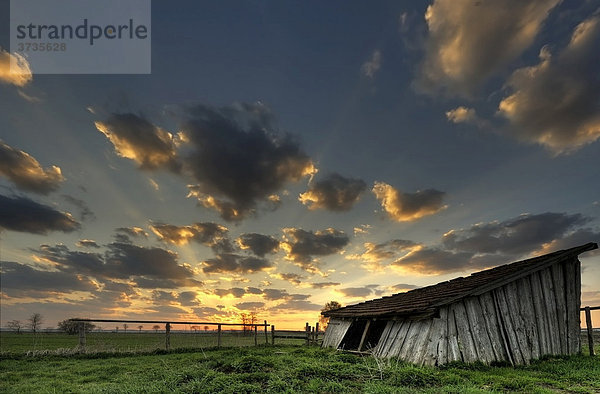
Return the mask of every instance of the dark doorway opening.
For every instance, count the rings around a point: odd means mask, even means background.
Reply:
[[[387,323],[385,320],[374,320],[370,321],[366,320],[355,320],[350,326],[347,331],[338,348],[343,350],[360,351],[369,350],[375,347],[379,341]],[[367,328],[366,334],[365,332],[365,328]],[[362,341],[362,347],[361,344],[361,339]]]

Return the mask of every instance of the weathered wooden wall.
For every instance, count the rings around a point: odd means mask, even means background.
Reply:
[[[530,360],[549,354],[574,354],[580,352],[580,263],[576,258],[534,273],[477,296],[469,297],[441,308],[439,317],[420,320],[390,320],[373,352],[378,357],[397,358],[419,365],[441,365],[453,361],[473,362],[478,361],[488,364],[494,361],[507,361],[513,364],[528,364]],[[343,334],[340,326],[333,331],[331,344],[341,341]]]
[[[351,324],[352,320],[347,320],[331,318],[327,326],[326,330],[322,344],[322,347],[330,347],[337,348],[339,345]]]

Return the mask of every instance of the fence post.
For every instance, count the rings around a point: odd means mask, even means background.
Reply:
[[[84,322],[80,322],[79,325],[79,347],[84,348],[86,344],[85,328],[85,324]]]
[[[221,334],[222,328],[221,324],[218,324],[217,341],[217,347],[221,347]]]
[[[315,329],[315,344],[318,345],[319,335],[319,322],[316,322]]]
[[[267,345],[269,343],[268,339],[268,335],[267,322],[268,321],[264,320],[264,326],[265,340]]]
[[[165,328],[165,344],[166,350],[169,350],[170,348],[170,332],[171,326],[169,322],[167,322]]]
[[[585,310],[586,323],[587,331],[588,343],[590,356],[594,356],[595,355],[594,351],[593,334],[593,327],[592,323],[590,307],[586,305]]]
[[[254,325],[254,343],[256,347],[258,345],[257,338],[257,325]]]
[[[305,327],[306,341],[306,345],[309,346],[310,344],[310,327],[308,322],[306,322]]]
[[[273,346],[275,343],[275,325],[272,324],[271,327],[271,340]]]

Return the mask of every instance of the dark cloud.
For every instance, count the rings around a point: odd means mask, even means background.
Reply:
[[[393,291],[397,292],[410,290],[415,289],[420,287],[412,284],[400,283],[401,284],[397,284],[391,287],[392,291]]]
[[[183,226],[178,226],[169,224],[157,223],[150,225],[151,230],[157,235],[159,239],[172,244],[179,245],[184,245],[192,241],[211,247],[219,244],[221,249],[230,249],[225,251],[231,251],[231,247],[227,247],[222,243],[228,232],[227,228],[218,224],[210,222],[203,223],[195,223],[191,225]]]
[[[214,294],[219,296],[220,297],[224,297],[228,295],[232,295],[235,298],[241,298],[246,294],[246,290],[243,288],[232,288],[228,289],[216,289],[214,290]]]
[[[202,269],[204,273],[249,273],[261,271],[271,268],[273,264],[266,259],[250,256],[242,256],[231,253],[224,253],[218,254],[213,258],[202,262],[203,267]]]
[[[193,279],[193,271],[188,267],[178,264],[178,257],[175,252],[155,247],[142,247],[131,244],[114,242],[109,245],[105,254],[93,253],[69,250],[65,245],[59,245],[53,246],[43,245],[36,251],[39,257],[54,263],[59,270],[90,275],[98,278],[117,279],[133,279],[139,287],[172,288],[178,286],[197,286],[202,283]]]
[[[404,193],[385,183],[381,182],[375,182],[372,191],[380,202],[383,209],[385,210],[389,217],[397,221],[413,221],[429,215],[435,214],[446,207],[443,203],[445,192],[440,191],[433,189],[424,190],[413,193]]]
[[[250,250],[254,254],[260,257],[264,257],[267,254],[272,253],[276,253],[279,248],[280,242],[276,239],[270,236],[254,233],[245,233],[240,236],[237,240],[238,244],[240,248],[246,250]]]
[[[343,288],[336,290],[343,294],[347,297],[351,297],[358,298],[370,296],[373,292],[373,289],[370,287],[353,287],[351,288]]]
[[[148,237],[148,233],[146,231],[139,227],[134,226],[132,227],[121,227],[114,230],[117,231],[115,232],[124,234],[128,236],[135,237],[146,238]]]
[[[190,153],[185,158],[186,166],[198,183],[189,191],[204,206],[217,210],[225,220],[240,220],[255,211],[258,202],[268,201],[269,197],[278,191],[288,182],[293,182],[316,172],[314,165],[308,156],[300,149],[299,144],[288,135],[282,135],[274,128],[270,111],[263,104],[241,104],[219,109],[201,105],[189,109],[181,129],[189,141]]]
[[[44,295],[49,296],[49,293],[71,293],[77,291],[93,291],[97,290],[97,286],[87,278],[81,277],[73,273],[57,271],[45,271],[36,269],[28,265],[22,264],[15,262],[2,261],[0,265],[1,269],[2,283],[2,292],[6,295],[13,297],[39,296]]]
[[[7,145],[4,141],[0,140],[0,174],[5,176],[21,190],[45,195],[58,189],[65,178],[63,177],[59,167],[55,166],[49,167],[44,169],[36,159],[27,153]]]
[[[330,228],[324,230],[313,232],[295,228],[287,228],[283,230],[285,235],[285,240],[282,244],[282,248],[287,252],[287,258],[295,262],[302,268],[309,272],[313,273],[318,272],[318,268],[313,261],[313,256],[324,256],[334,254],[340,252],[349,242],[349,238],[344,232]]]
[[[428,35],[425,48],[425,58],[419,69],[418,89],[435,95],[441,91],[449,95],[472,96],[489,77],[499,72],[528,48],[535,40],[548,14],[560,1],[556,0],[534,0],[525,2],[518,0],[488,1],[474,1],[436,0],[428,7],[425,17],[428,29]]]
[[[332,287],[340,285],[340,283],[336,282],[318,282],[316,283],[311,283],[310,286],[311,288],[320,289],[326,288],[328,287]]]
[[[229,313],[226,311],[211,307],[198,307],[193,309],[195,315],[199,318],[210,318],[214,316],[227,316]]]
[[[200,304],[200,302],[197,298],[197,293],[193,291],[183,291],[185,292],[180,292],[178,295],[177,300],[181,305],[186,306],[194,306]]]
[[[600,15],[597,13],[576,27],[568,44],[554,57],[549,47],[542,48],[539,56],[540,62],[536,65],[516,70],[508,80],[507,85],[512,94],[503,99],[499,105],[499,114],[505,117],[513,127],[505,131],[523,141],[541,144],[557,153],[570,151],[597,140],[600,136],[600,75],[597,68],[600,63]]]
[[[312,184],[306,192],[299,195],[299,200],[311,210],[322,209],[333,211],[349,211],[359,199],[361,195],[366,189],[366,183],[362,180],[358,179],[346,178],[336,173],[334,173]]]
[[[45,195],[57,190],[65,179],[62,175],[59,167],[53,166],[44,169],[36,159],[25,152],[11,147],[0,139],[0,174],[6,177],[11,181],[21,190]]]
[[[241,310],[250,310],[259,309],[265,306],[265,302],[243,302],[235,304],[235,307]]]
[[[113,114],[106,120],[102,122],[95,122],[96,128],[106,136],[112,143],[118,155],[135,161],[141,169],[153,170],[154,169],[165,168],[175,172],[180,171],[181,165],[177,158],[175,139],[170,133],[154,125],[142,117],[129,113],[123,114]]]
[[[263,292],[263,297],[267,300],[274,300],[285,299],[289,297],[290,296],[285,289],[264,289]]]
[[[49,206],[41,204],[22,196],[18,196],[13,198],[0,195],[0,227],[9,230],[44,235],[51,231],[71,232],[80,228],[80,225],[69,213],[61,212]]]
[[[539,249],[542,245],[563,237],[571,230],[588,222],[588,219],[579,214],[552,213],[549,212],[535,215],[527,214],[501,222],[493,222],[477,224],[467,229],[455,230],[446,233],[443,238],[443,244],[445,248],[464,252],[492,254],[499,253],[506,255],[523,255]]]
[[[97,244],[96,241],[87,239],[83,239],[79,241],[75,244],[79,247],[90,248],[96,248],[96,249],[100,248],[100,245]]]
[[[97,219],[93,211],[89,207],[85,201],[76,198],[69,195],[62,195],[63,199],[69,203],[76,207],[80,210],[80,219],[83,221]]]
[[[272,275],[275,277],[289,282],[295,285],[299,285],[305,277],[301,275],[293,273],[279,273]]]
[[[177,294],[174,292],[170,292],[158,290],[153,290],[151,296],[153,302],[158,305],[163,304],[168,304],[172,302],[176,302],[177,300]]]

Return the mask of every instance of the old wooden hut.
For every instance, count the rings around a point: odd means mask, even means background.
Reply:
[[[505,361],[514,365],[525,364],[544,355],[572,354],[580,352],[580,322],[581,266],[577,255],[598,248],[595,242],[482,271],[434,285],[352,305],[322,313],[330,319],[322,346],[353,351],[365,351],[379,357],[396,358],[420,365],[441,365],[454,361],[491,363],[495,361]]]

